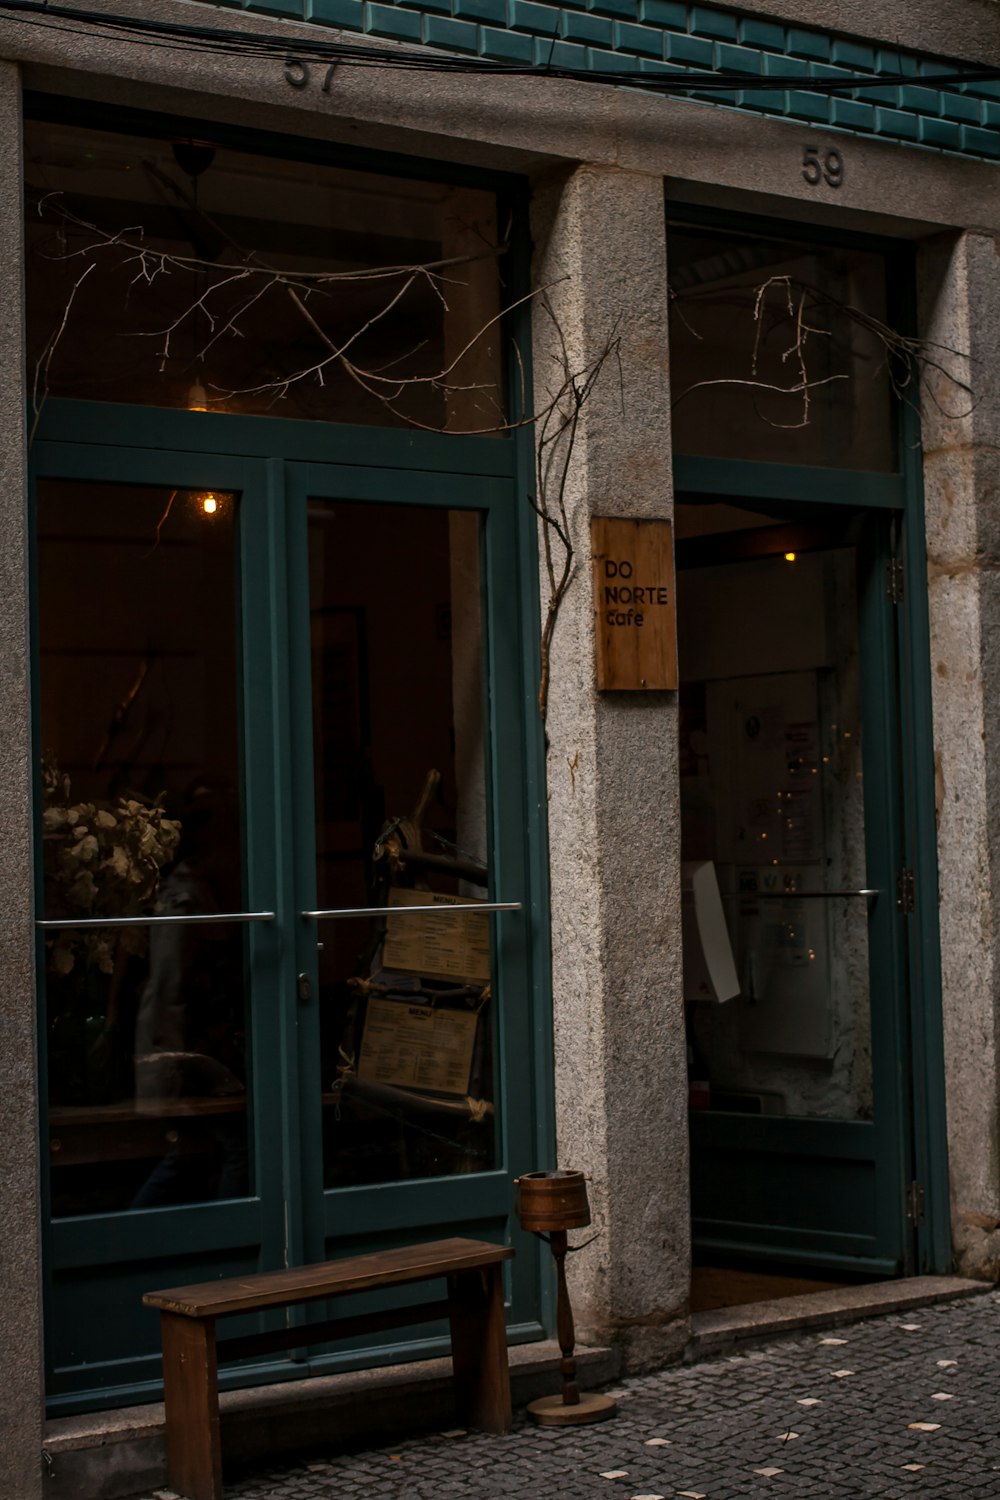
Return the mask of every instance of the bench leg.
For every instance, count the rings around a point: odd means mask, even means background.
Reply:
[[[214,1321],[205,1322],[163,1311],[161,1317],[168,1479],[169,1487],[188,1500],[223,1500],[215,1328]]]
[[[503,1295],[502,1267],[498,1265],[450,1275],[448,1281],[452,1351],[457,1417],[463,1424],[497,1434],[508,1433],[513,1425]]]

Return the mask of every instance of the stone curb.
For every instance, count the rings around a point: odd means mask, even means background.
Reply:
[[[741,1342],[770,1340],[801,1329],[832,1327],[866,1318],[984,1293],[991,1289],[991,1283],[956,1277],[925,1276],[837,1289],[697,1313],[691,1316],[691,1339],[684,1353],[685,1362],[694,1363]]]

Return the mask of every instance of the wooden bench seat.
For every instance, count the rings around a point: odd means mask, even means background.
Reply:
[[[189,1500],[223,1500],[217,1371],[219,1360],[232,1360],[449,1318],[457,1418],[462,1424],[501,1434],[511,1429],[511,1407],[501,1267],[514,1253],[511,1248],[461,1237],[302,1267],[147,1293],[142,1302],[160,1311],[169,1487]],[[410,1307],[315,1322],[216,1342],[217,1318],[289,1307],[445,1277],[447,1297]]]

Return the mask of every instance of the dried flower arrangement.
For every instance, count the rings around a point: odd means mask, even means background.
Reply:
[[[148,912],[155,900],[163,867],[173,859],[181,837],[181,823],[167,817],[159,799],[152,802],[124,796],[113,802],[99,801],[72,803],[69,777],[61,773],[53,762],[46,759],[43,769],[43,846],[46,916],[62,919],[137,916]],[[142,953],[148,936],[143,928],[126,928],[117,933],[112,929],[61,930],[49,939],[48,969],[55,976],[71,973],[77,961],[106,974],[113,973],[116,952]]]

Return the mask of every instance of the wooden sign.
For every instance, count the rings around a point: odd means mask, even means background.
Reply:
[[[675,690],[678,685],[672,524],[668,521],[591,517],[597,652],[597,687],[602,690]]]

